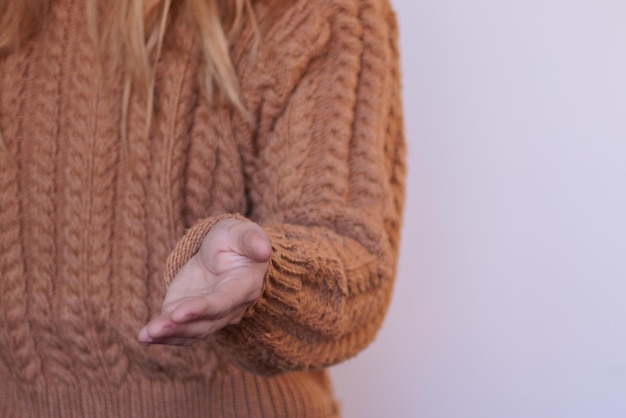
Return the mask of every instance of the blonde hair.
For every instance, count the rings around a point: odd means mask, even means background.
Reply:
[[[213,102],[218,95],[241,114],[247,115],[240,95],[238,79],[229,52],[232,44],[247,18],[257,33],[257,41],[260,36],[257,21],[252,8],[252,0],[176,0],[174,5],[172,0],[109,0],[106,12],[99,13],[98,0],[86,0],[86,16],[90,33],[100,57],[106,55],[108,64],[123,71],[126,79],[123,96],[123,114],[127,114],[131,85],[145,98],[148,115],[152,115],[155,83],[154,65],[160,55],[168,23],[174,6],[190,20],[198,40],[203,57],[202,88],[208,100]],[[22,45],[43,27],[53,0],[0,0],[0,57]],[[290,0],[266,0],[270,14]],[[0,131],[0,148],[6,147]],[[125,126],[121,126],[121,133],[125,136]],[[146,128],[150,128],[150,120]]]

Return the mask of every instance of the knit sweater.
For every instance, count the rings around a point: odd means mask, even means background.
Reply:
[[[145,98],[133,91],[126,120],[122,116],[123,83],[103,83],[84,17],[82,0],[55,0],[46,26],[34,39],[0,61],[0,127],[6,149],[0,152],[0,417],[220,417],[337,417],[339,412],[325,368],[357,354],[373,340],[390,301],[395,274],[404,197],[405,158],[395,17],[387,0],[333,0],[295,1],[272,25],[255,50],[253,28],[245,27],[231,49],[244,103],[255,119],[253,124],[226,106],[210,106],[201,93],[199,47],[184,21],[172,20],[157,71],[154,123],[147,138]],[[247,310],[243,319],[191,347],[141,346],[136,339],[137,331],[159,312],[167,282],[196,251],[205,234],[217,220],[238,214],[259,223],[267,233],[273,250],[261,297]]]

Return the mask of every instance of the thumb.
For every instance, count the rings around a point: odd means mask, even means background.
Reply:
[[[249,221],[243,221],[231,229],[231,240],[236,246],[238,252],[256,262],[266,262],[270,259],[272,250],[270,241],[266,233],[259,225]]]

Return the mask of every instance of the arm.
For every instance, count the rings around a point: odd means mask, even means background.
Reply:
[[[271,255],[264,278],[262,295],[223,328],[215,333],[216,341],[226,347],[236,361],[256,371],[266,373],[317,368],[334,364],[356,354],[372,341],[381,324],[390,300],[395,275],[404,195],[404,150],[395,21],[387,2],[375,0],[361,1],[334,2],[347,7],[335,9],[329,16],[327,37],[310,54],[311,58],[287,96],[279,115],[269,123],[262,122],[255,144],[256,152],[248,164],[251,207],[250,218],[261,225],[271,244]],[[179,244],[170,259],[168,274],[170,280],[199,249],[205,235],[218,220],[210,218],[195,226]]]
[[[269,236],[273,249],[263,295],[238,325],[225,328],[217,337],[241,362],[260,371],[317,368],[336,363],[356,354],[372,341],[381,324],[390,300],[395,273],[404,194],[404,150],[395,21],[384,1],[351,1],[355,9],[341,10],[332,16],[330,36],[319,57],[310,63],[273,128],[258,139],[260,151],[252,181],[253,218],[259,222]]]

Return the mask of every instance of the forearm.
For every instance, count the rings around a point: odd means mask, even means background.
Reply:
[[[228,346],[235,359],[258,372],[270,373],[275,371],[313,369],[335,364],[356,354],[372,341],[382,321],[388,305],[394,279],[395,254],[387,251],[372,253],[359,243],[325,228],[290,225],[277,225],[266,228],[273,248],[273,255],[267,275],[263,295],[248,312],[240,324],[224,329],[218,336],[218,341]]]

